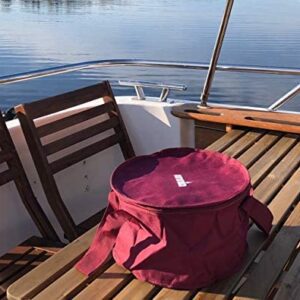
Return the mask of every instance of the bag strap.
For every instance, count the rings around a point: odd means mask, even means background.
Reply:
[[[109,204],[103,217],[98,227],[94,238],[92,243],[90,247],[86,253],[83,257],[75,266],[75,268],[84,274],[89,275],[99,268],[108,258],[110,255],[120,230],[122,226],[126,221],[130,221],[138,225],[138,221],[134,217],[128,213],[122,210],[118,210],[113,207],[111,203],[115,204],[116,202],[115,196],[112,191],[109,196]]]
[[[245,199],[241,206],[242,208],[255,223],[265,234],[269,234],[270,231],[272,227],[272,224],[273,216],[271,212],[268,207],[256,199],[251,195]]]

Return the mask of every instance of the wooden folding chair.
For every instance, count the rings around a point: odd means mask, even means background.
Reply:
[[[62,245],[59,241],[59,238],[44,212],[35,197],[25,173],[22,165],[0,110],[0,164],[1,168],[0,175],[0,186],[13,182],[26,209],[43,237],[31,236],[25,242],[11,250],[0,258],[0,298],[5,295],[7,287],[14,281],[56,252],[58,247]],[[11,233],[7,232],[8,236]]]
[[[58,220],[68,240],[73,240],[85,231],[99,222],[103,212],[98,212],[87,220],[78,225],[76,225],[62,198],[53,175],[81,161],[114,145],[119,144],[125,160],[134,156],[134,151],[112,91],[108,81],[105,82],[60,95],[37,101],[20,105],[15,108],[22,127],[28,145],[36,167],[48,201]],[[101,120],[96,124],[58,139],[47,144],[43,144],[41,139],[49,135],[91,119],[101,115],[107,116],[106,120]],[[46,124],[38,126],[36,119],[66,110],[102,97],[104,102],[98,101],[96,106],[67,116],[63,114],[61,118]],[[112,129],[114,130],[114,134],[97,141],[74,152],[49,163],[48,157],[64,149]]]

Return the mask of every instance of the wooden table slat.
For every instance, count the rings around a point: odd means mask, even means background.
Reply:
[[[216,291],[207,291],[203,290],[198,292],[193,299],[194,300],[223,300],[224,298],[224,296],[221,292],[220,294]]]
[[[196,291],[178,290],[163,288],[154,298],[154,300],[185,300],[190,299],[194,295]]]
[[[10,299],[27,299],[33,297],[71,268],[74,263],[79,259],[88,248],[94,235],[96,231],[96,228],[93,228],[60,251],[47,260],[44,264],[42,264],[13,284],[9,287],[7,293]]]
[[[235,129],[227,133],[219,139],[205,149],[208,149],[206,150],[222,151],[224,150],[235,142],[245,134],[246,134],[247,131],[239,129]]]
[[[6,291],[9,286],[14,282],[32,270],[48,259],[51,255],[50,253],[42,252],[38,253],[37,252],[36,258],[33,260],[29,262],[21,269],[16,273],[8,279],[8,280],[1,284],[1,288],[4,292],[2,295],[0,292],[0,298],[7,293],[6,292]]]
[[[281,160],[297,142],[297,138],[292,136],[284,136],[257,161],[249,170],[250,175],[251,177],[251,181],[254,187],[256,187],[265,174]]]
[[[280,300],[284,299],[293,300],[299,300],[300,298],[300,255],[299,252],[290,269],[284,277],[276,294],[275,295],[274,300]]]
[[[135,278],[125,286],[113,299],[116,300],[124,300],[128,299],[132,300],[151,299],[153,299],[154,294],[156,294],[159,289],[161,288],[147,282],[143,282]]]
[[[96,273],[90,276],[87,276],[77,271],[74,267],[72,268],[43,290],[43,291],[33,298],[34,300],[55,299],[69,299],[73,297],[81,291],[85,286],[91,282],[113,264],[113,260],[111,259],[98,269]]]
[[[10,265],[12,265],[18,260],[29,253],[34,250],[34,248],[30,246],[22,246],[22,245],[14,248],[7,253],[0,257],[0,272],[10,267]]]
[[[287,179],[291,177],[294,172],[296,167],[300,164],[300,141],[288,153],[264,179],[255,189],[254,196],[258,198],[262,202],[267,203],[273,196],[282,186],[282,185]]]
[[[129,271],[122,267],[116,264],[114,264],[98,277],[90,284],[80,293],[76,297],[72,298],[78,300],[97,299],[105,299],[113,297],[116,293],[124,287],[133,277]]]
[[[237,300],[243,299],[244,296],[249,296],[255,299],[265,299],[272,286],[279,275],[282,271],[290,256],[293,252],[299,241],[300,235],[300,202],[298,204],[289,217],[266,251],[261,259],[253,269],[247,279],[247,280],[241,288],[234,299]]]
[[[33,249],[28,253],[27,253],[14,262],[14,264],[10,264],[9,267],[0,272],[0,284],[1,284],[9,279],[9,278],[22,271],[22,269],[29,265],[34,261],[38,259],[44,252],[39,250]]]
[[[275,133],[271,132],[266,134],[240,156],[238,158],[239,161],[249,168],[256,161],[267,151],[282,137],[282,133]]]
[[[262,131],[250,131],[240,138],[234,143],[222,152],[232,157],[236,157],[241,154],[250,147],[258,140],[263,136],[264,132]]]
[[[268,206],[269,208],[273,213],[273,224],[277,224],[280,222],[282,213],[280,212],[289,212],[289,208],[292,206],[294,201],[297,201],[298,198],[300,193],[300,184],[299,186],[300,178],[300,166],[295,172],[289,179],[287,183],[283,186],[276,196]]]

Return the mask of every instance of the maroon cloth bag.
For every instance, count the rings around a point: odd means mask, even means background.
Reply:
[[[226,155],[214,152],[184,148],[174,148],[155,153],[151,155],[136,157],[121,164],[112,175],[108,207],[91,246],[83,258],[77,263],[76,268],[87,275],[91,274],[107,259],[111,252],[116,262],[128,269],[139,279],[168,288],[191,289],[207,286],[236,272],[240,267],[247,249],[247,233],[249,226],[249,216],[264,233],[268,234],[272,225],[272,215],[268,208],[253,197],[248,171],[242,164]]]

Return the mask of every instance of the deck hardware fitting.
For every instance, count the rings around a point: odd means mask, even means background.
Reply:
[[[145,87],[150,88],[161,88],[162,90],[159,99],[160,102],[164,102],[168,100],[167,99],[171,90],[182,91],[188,90],[186,86],[181,84],[168,84],[151,82],[135,81],[125,81],[121,80],[117,83],[122,86],[134,87],[137,96],[132,99],[135,100],[146,100],[146,96],[145,96],[143,88]]]

